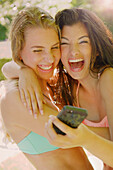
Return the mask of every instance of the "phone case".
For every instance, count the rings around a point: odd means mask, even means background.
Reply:
[[[58,119],[60,120],[69,126],[73,128],[77,128],[82,121],[87,117],[88,113],[86,109],[80,108],[73,106],[67,105],[65,106],[64,106],[60,113],[57,115]],[[53,126],[55,130],[58,134],[67,135],[63,132],[53,124]]]

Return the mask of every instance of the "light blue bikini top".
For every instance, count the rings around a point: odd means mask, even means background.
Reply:
[[[48,140],[44,137],[39,135],[38,134],[31,131],[28,136],[27,136],[21,141],[17,144],[20,150],[25,153],[32,154],[40,154],[45,152],[52,151],[58,149],[58,147],[56,147],[50,144]]]

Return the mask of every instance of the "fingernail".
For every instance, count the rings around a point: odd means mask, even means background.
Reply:
[[[51,120],[55,120],[55,116],[51,115],[49,115],[49,117]]]
[[[51,124],[52,122],[51,118],[50,120],[49,118],[48,123]]]
[[[37,114],[35,112],[34,117],[36,120],[37,118]]]
[[[43,110],[40,110],[40,114],[43,115]]]
[[[30,115],[32,115],[32,110],[29,110]]]

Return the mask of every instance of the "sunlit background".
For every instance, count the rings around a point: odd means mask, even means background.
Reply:
[[[60,10],[64,9],[65,8],[75,7],[86,8],[92,11],[93,11],[101,18],[111,31],[113,34],[113,0],[0,0],[0,81],[4,79],[6,79],[5,78],[2,73],[1,70],[2,65],[6,62],[10,60],[8,59],[11,58],[11,53],[10,42],[8,41],[8,37],[10,25],[13,17],[14,15],[15,17],[16,13],[25,7],[34,6],[38,6],[46,10],[53,16]]]
[[[66,8],[74,7],[74,6],[88,9],[95,12],[104,22],[113,33],[113,0],[0,0],[0,85],[2,80],[6,79],[5,78],[1,71],[3,64],[11,60],[11,52],[10,43],[8,40],[8,35],[10,24],[12,20],[13,16],[15,16],[17,12],[24,8],[25,7],[34,6],[38,6],[46,10],[52,15],[54,16],[58,11],[63,9]],[[21,154],[19,155],[17,150],[15,150],[15,145],[7,146],[11,144],[8,144],[6,147],[2,141],[3,135],[4,135],[1,130],[2,130],[1,120],[0,120],[0,169],[6,169],[8,168],[1,168],[3,166],[8,166],[9,170],[9,163],[12,167],[11,169],[15,168],[18,169],[20,165],[26,166],[25,165],[25,164],[29,166],[29,168],[32,166],[28,164],[25,159]],[[93,168],[96,170],[102,170],[102,162],[95,157],[89,157],[90,161],[97,167]],[[24,166],[24,170],[28,170],[28,166],[26,169]],[[31,169],[34,170],[32,167]],[[12,159],[9,158],[13,157],[12,158]]]
[[[0,35],[0,40],[4,40],[7,39],[8,35],[8,32],[9,28],[12,18],[18,11],[27,6],[29,6],[33,5],[38,6],[46,10],[51,14],[54,16],[56,12],[65,8],[69,8],[75,6],[81,7],[84,8],[84,7],[94,11],[95,12],[100,16],[109,27],[113,33],[113,0],[0,0],[0,33],[3,32]]]

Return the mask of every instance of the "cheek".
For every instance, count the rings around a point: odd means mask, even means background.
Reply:
[[[54,55],[53,53],[55,60],[55,62],[58,63],[61,57],[61,53],[60,50],[55,52],[54,51]]]
[[[67,62],[67,59],[65,55],[62,55],[61,58],[61,60],[64,66],[66,67],[67,63],[66,65]]]
[[[68,50],[66,48],[62,48],[61,51],[61,59],[64,64],[67,60],[68,58]]]
[[[32,68],[36,67],[35,66],[35,62],[36,64],[35,60],[36,59],[34,59],[29,56],[27,56],[27,57],[23,59],[23,60],[25,64],[26,65]]]
[[[62,46],[61,49],[61,57],[63,57],[63,58],[67,56],[69,56],[70,51],[68,46]]]

